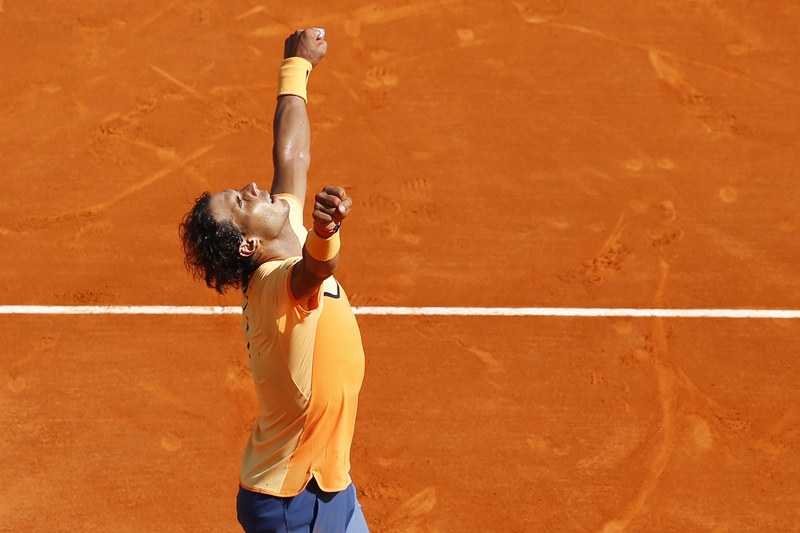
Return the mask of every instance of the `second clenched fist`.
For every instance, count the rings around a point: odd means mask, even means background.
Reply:
[[[315,229],[322,233],[332,233],[336,228],[349,214],[352,204],[352,200],[347,196],[346,192],[343,188],[336,186],[327,186],[315,195],[315,201],[313,215],[313,221]]]

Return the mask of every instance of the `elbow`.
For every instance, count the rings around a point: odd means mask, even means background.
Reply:
[[[308,169],[310,165],[310,154],[308,150],[292,144],[287,144],[281,147],[275,146],[273,150],[273,160],[276,168],[281,168]]]

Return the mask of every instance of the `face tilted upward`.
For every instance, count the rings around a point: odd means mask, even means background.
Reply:
[[[259,190],[255,183],[251,183],[239,190],[231,189],[222,191],[212,196],[209,206],[215,219],[219,221],[230,221],[242,234],[245,240],[252,239],[257,239],[262,242],[266,242],[276,238],[287,223],[289,208],[286,202],[270,195],[268,191]]]

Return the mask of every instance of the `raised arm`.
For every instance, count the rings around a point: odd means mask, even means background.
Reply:
[[[284,49],[284,60],[282,64],[279,83],[279,94],[273,124],[274,135],[273,156],[274,174],[271,190],[271,194],[286,193],[295,195],[303,204],[306,190],[307,174],[310,163],[310,129],[306,106],[306,85],[311,69],[319,63],[327,52],[327,43],[318,29],[298,30],[286,39]]]

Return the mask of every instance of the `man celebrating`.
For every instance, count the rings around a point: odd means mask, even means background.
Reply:
[[[346,295],[333,276],[338,264],[340,243],[339,227],[349,214],[352,202],[342,187],[326,186],[315,196],[312,230],[303,229],[302,214],[310,157],[310,128],[306,109],[308,76],[328,52],[322,28],[296,31],[286,39],[274,121],[273,182],[269,193],[252,183],[239,190],[231,189],[212,195],[204,193],[183,220],[180,229],[188,269],[220,293],[230,288],[242,289],[243,328],[259,405],[259,417],[244,450],[237,506],[238,520],[246,532],[367,532],[367,528],[350,476],[350,451],[359,394],[364,372],[364,356],[359,329]]]

